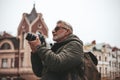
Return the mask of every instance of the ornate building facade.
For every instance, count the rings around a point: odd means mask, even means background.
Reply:
[[[98,60],[98,64],[97,66],[98,70],[101,74],[101,79],[104,80],[119,80],[120,78],[120,49],[116,47],[112,47],[108,44],[102,43],[96,44],[96,41],[93,41],[92,43],[84,45],[84,51],[89,51],[93,53],[97,58]]]
[[[48,29],[46,24],[45,23],[41,13],[37,13],[36,8],[35,10],[35,5],[34,5],[32,10],[30,14],[24,13],[23,14],[21,21],[18,27],[17,32],[18,32],[16,37],[14,37],[11,35],[5,32],[0,36],[0,80],[18,80],[18,77],[21,80],[37,80],[37,78],[33,73],[31,67],[30,54],[31,56],[31,50],[29,46],[28,41],[25,39],[26,35],[28,32],[33,33],[39,32],[44,35],[45,38],[49,37],[48,36]]]

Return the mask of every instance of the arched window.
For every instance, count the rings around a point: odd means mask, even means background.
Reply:
[[[5,43],[1,46],[1,49],[7,50],[5,49],[11,49],[11,48],[10,44],[6,43]]]

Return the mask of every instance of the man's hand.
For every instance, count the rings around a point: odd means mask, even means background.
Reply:
[[[31,48],[33,53],[38,49],[36,47],[39,45],[41,45],[41,41],[40,41],[38,36],[36,36],[36,40],[32,41],[30,41],[28,42]]]

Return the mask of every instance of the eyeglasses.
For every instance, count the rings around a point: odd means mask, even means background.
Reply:
[[[64,27],[55,26],[57,27],[53,30],[56,32],[61,29],[68,29]]]

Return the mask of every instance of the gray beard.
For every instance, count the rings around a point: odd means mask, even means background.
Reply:
[[[56,40],[61,40],[65,35],[65,33],[61,33],[61,34],[53,37],[53,40],[58,41]]]

